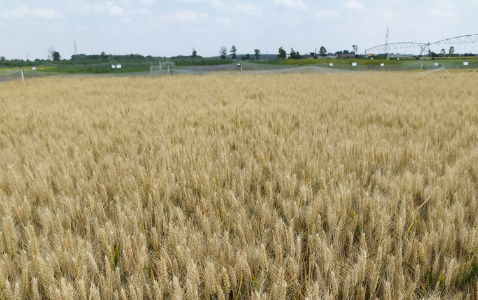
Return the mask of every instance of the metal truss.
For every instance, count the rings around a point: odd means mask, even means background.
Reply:
[[[365,50],[365,54],[369,53],[372,51],[383,51],[384,54],[391,50],[399,50],[411,48],[420,48],[420,55],[428,49],[430,51],[430,46],[437,45],[452,45],[472,43],[478,43],[478,34],[472,34],[470,35],[466,35],[449,38],[435,42],[431,43],[425,43],[405,42],[391,43],[375,46],[371,48]]]
[[[367,52],[374,51],[382,51],[386,52],[392,50],[414,48],[418,48],[423,46],[427,44],[420,43],[408,42],[399,42],[397,43],[391,43],[375,46],[371,48],[365,50],[365,54],[367,54]]]

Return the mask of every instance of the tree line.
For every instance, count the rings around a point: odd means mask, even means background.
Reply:
[[[295,50],[292,47],[288,56],[286,51],[281,46],[278,50],[277,59],[287,59],[285,58],[293,59],[302,59],[305,57],[300,52]],[[305,55],[315,59],[318,58],[325,58],[328,52],[325,46],[321,46],[318,53],[314,52],[311,52]],[[352,45],[353,51],[344,50],[335,52],[336,55],[345,54],[353,54],[357,53],[358,49],[358,45]],[[221,58],[226,58],[227,51],[227,47],[221,47],[219,51]],[[236,59],[237,48],[233,45],[230,51],[232,59]],[[260,49],[255,49],[254,59],[259,61],[260,57]],[[242,57],[242,60],[248,60],[253,59],[250,54],[246,54],[246,55]]]
[[[17,59],[9,60],[2,56],[0,58],[0,66],[15,67],[34,66],[51,62],[72,64],[90,64],[114,62],[139,62],[155,64],[167,58],[163,57],[144,56],[139,54],[118,55],[106,54],[104,51],[99,54],[76,54],[72,55],[70,60],[63,59],[58,51],[51,47],[48,51],[48,60],[36,59],[34,61]],[[177,60],[177,65],[214,65],[232,62],[238,60],[261,60],[261,53],[260,49],[254,49],[253,54],[245,54],[239,55],[237,47],[233,44],[229,51],[225,46],[220,48],[218,57],[205,58],[199,55],[194,47],[190,56],[174,56],[169,59]],[[327,50],[324,46],[320,46],[318,53],[312,52],[304,55],[292,48],[288,54],[283,47],[279,48],[275,58],[280,59],[303,59],[305,56],[313,58],[325,58],[328,54]],[[433,58],[439,57],[476,56],[471,53],[460,54],[456,54],[454,46],[451,46],[447,52],[444,48],[438,53],[429,50],[427,55]],[[355,55],[358,51],[358,45],[352,45],[353,51],[345,50],[335,52],[334,55],[349,54]],[[267,54],[265,59],[270,59],[272,55]]]

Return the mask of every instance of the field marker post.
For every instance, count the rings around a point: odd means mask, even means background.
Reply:
[[[21,70],[22,82],[24,83],[25,82],[24,79],[24,73],[22,68]]]

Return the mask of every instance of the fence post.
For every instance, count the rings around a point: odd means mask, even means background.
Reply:
[[[21,70],[22,82],[24,83],[25,82],[24,79],[24,73],[22,68]]]

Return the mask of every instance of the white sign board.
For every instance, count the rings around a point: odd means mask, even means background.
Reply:
[[[333,63],[329,63],[329,67],[333,67],[334,64]]]
[[[463,62],[464,67],[465,66],[468,66],[468,62]]]
[[[121,64],[119,64],[115,66],[117,67],[115,68],[120,69],[121,68]]]
[[[397,58],[397,61],[401,59],[399,58]]]
[[[117,67],[114,65],[112,65],[113,70],[115,68]]]
[[[371,60],[375,59],[373,58],[372,56]]]
[[[383,63],[382,62],[380,66],[383,67],[384,67],[385,64]]]
[[[35,71],[36,69],[36,67],[32,67],[32,70]]]
[[[440,64],[436,63],[435,62],[435,66],[438,66]]]
[[[357,65],[356,61],[355,63],[354,61],[352,64],[352,67],[356,67]]]

